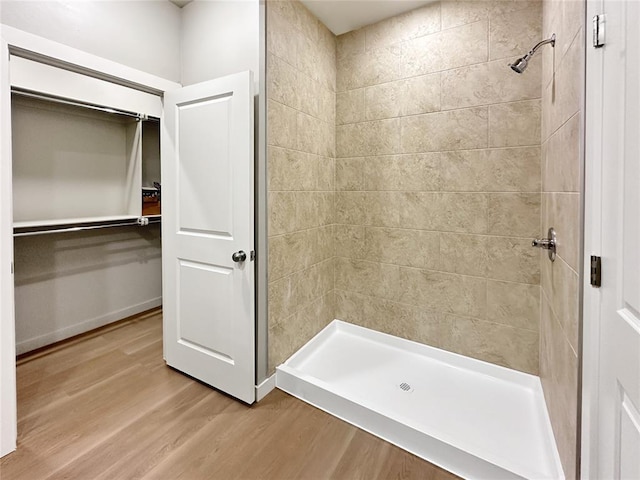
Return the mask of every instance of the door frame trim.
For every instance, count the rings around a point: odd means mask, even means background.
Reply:
[[[10,125],[11,113],[9,68],[3,68],[0,82],[0,126],[3,140],[0,146],[0,345],[0,416],[0,457],[16,450],[17,430],[17,407],[15,366],[15,329],[13,275],[11,271],[13,259],[13,232],[11,154]],[[93,77],[158,95],[162,95],[164,91],[180,88],[179,84],[35,35],[20,30],[0,23],[0,54],[3,67],[9,66],[9,55],[13,54],[77,72]]]
[[[582,305],[581,377],[580,460],[579,465],[582,478],[590,478],[598,472],[598,446],[599,442],[598,425],[600,350],[600,320],[601,302],[600,289],[590,286],[590,275],[586,274],[590,269],[590,255],[599,255],[601,250],[602,206],[602,178],[600,174],[602,168],[603,100],[603,66],[602,49],[595,49],[589,43],[589,20],[595,15],[603,12],[603,0],[587,0],[585,30],[586,65],[585,108],[585,133],[584,190],[583,269],[584,274],[582,284],[583,298]]]

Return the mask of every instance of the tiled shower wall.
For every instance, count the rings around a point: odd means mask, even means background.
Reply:
[[[335,285],[337,318],[527,372],[538,374],[540,282],[539,252],[531,247],[531,239],[540,235],[541,195],[540,190],[541,58],[535,58],[522,76],[511,71],[506,64],[527,52],[541,37],[542,15],[540,2],[512,1],[450,2],[433,4],[338,37],[337,54]]]
[[[268,196],[268,238],[269,368],[270,372],[292,354],[334,318],[333,288],[334,284],[333,258],[334,254],[333,228],[334,200],[335,110],[335,36],[297,1],[269,1],[267,5],[267,58],[268,80],[267,90]]]
[[[558,233],[558,256],[552,264],[545,255],[541,255],[541,314],[540,372],[545,396],[557,444],[567,480],[576,478],[576,461],[578,402],[579,293],[580,243],[581,167],[583,163],[582,134],[581,128],[583,113],[585,40],[584,35],[585,3],[581,0],[543,0],[543,33],[545,38],[556,32],[557,41],[555,49],[546,48],[543,53],[542,94],[542,214],[541,234],[553,226]]]

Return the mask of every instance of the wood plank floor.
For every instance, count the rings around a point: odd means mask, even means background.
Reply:
[[[258,403],[249,407],[167,367],[162,359],[161,312],[156,311],[22,358],[18,361],[18,450],[0,460],[0,477],[4,480],[69,479],[160,479],[164,480],[231,479],[414,479],[450,480],[456,477],[408,453],[277,390]]]

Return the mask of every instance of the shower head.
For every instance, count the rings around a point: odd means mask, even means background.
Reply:
[[[527,67],[530,56],[528,54],[518,59],[513,63],[509,65],[511,69],[515,72],[519,74],[523,73],[524,71]]]
[[[514,63],[509,64],[509,67],[515,72],[519,74],[523,73],[527,67],[529,61],[539,48],[546,44],[550,44],[553,48],[555,45],[555,41],[556,37],[555,32],[550,38],[542,41],[535,45],[526,55],[522,57],[517,59]]]

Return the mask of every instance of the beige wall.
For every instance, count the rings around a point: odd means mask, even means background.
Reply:
[[[334,318],[333,285],[333,258],[334,168],[335,146],[335,36],[298,2],[270,1],[267,5],[267,111],[268,231],[269,253],[268,276],[269,330],[269,371],[286,359]]]
[[[534,374],[538,372],[540,266],[538,252],[531,248],[531,238],[540,234],[540,134],[541,58],[535,58],[522,76],[511,72],[506,63],[527,52],[541,36],[541,6],[539,2],[497,2],[439,2],[338,37],[337,51],[336,204],[336,314],[337,318]]]
[[[554,263],[549,262],[546,256],[541,255],[541,315],[540,374],[555,436],[567,479],[576,478],[576,444],[578,392],[579,312],[580,225],[581,185],[581,173],[583,162],[582,136],[584,81],[584,0],[544,0],[543,5],[543,35],[548,38],[554,31],[558,37],[555,49],[546,48],[543,53],[542,94],[542,233],[552,226],[556,229],[558,237],[558,257]]]

